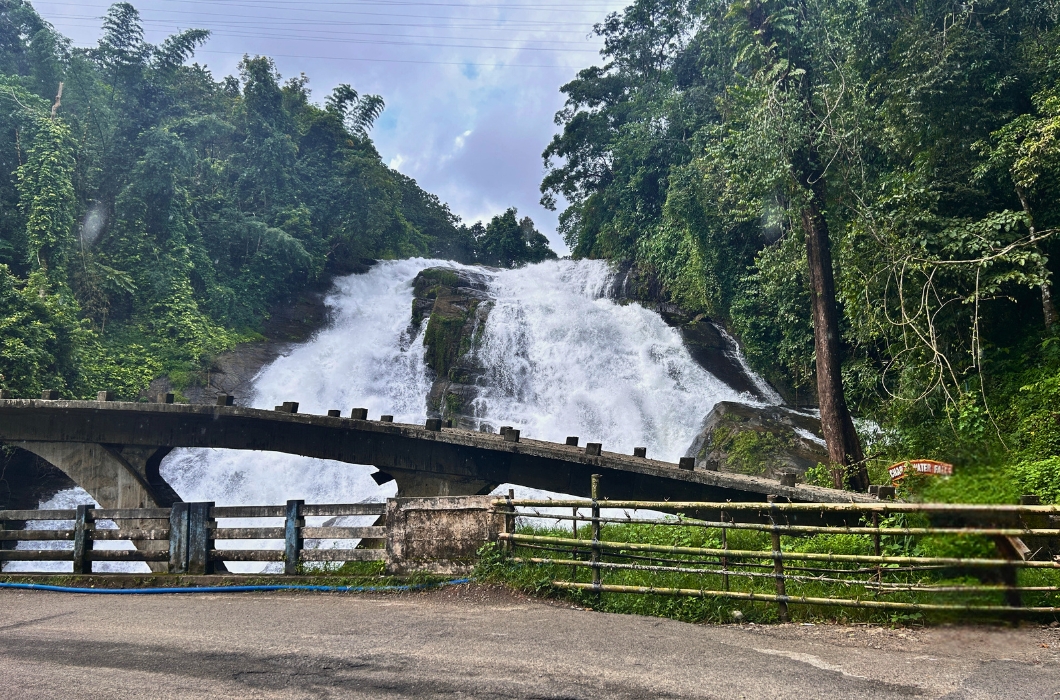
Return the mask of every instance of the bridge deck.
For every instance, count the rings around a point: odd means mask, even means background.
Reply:
[[[421,426],[245,408],[206,405],[12,399],[0,401],[0,441],[71,442],[163,447],[210,448],[268,451],[286,453],[440,477],[515,484],[587,498],[591,473],[603,474],[603,494],[612,499],[736,501],[764,501],[767,494],[775,494],[786,500],[809,502],[844,502],[868,500],[864,495],[804,485],[786,487],[770,479],[718,472],[680,470],[676,464],[605,451],[599,456],[587,455],[584,448],[526,439],[510,443],[499,435],[455,429],[429,430]]]

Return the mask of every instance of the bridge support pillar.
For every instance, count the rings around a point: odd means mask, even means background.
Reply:
[[[397,498],[408,498],[460,496],[471,496],[488,494],[500,484],[497,483],[469,478],[444,476],[418,471],[394,469],[389,468],[385,471],[396,480],[398,488]]]
[[[84,489],[104,508],[115,509],[138,508],[166,508],[180,501],[179,495],[158,475],[158,465],[171,448],[130,448],[92,443],[26,442],[9,443],[35,454],[64,472],[78,485]],[[133,544],[142,551],[158,551],[167,549],[169,542],[138,540]],[[160,525],[152,521],[121,521],[125,528],[150,530]],[[165,572],[168,568],[166,562],[148,562],[152,571]]]

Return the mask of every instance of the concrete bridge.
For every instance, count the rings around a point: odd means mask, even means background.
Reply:
[[[807,502],[844,502],[867,499],[863,495],[802,485],[785,485],[770,479],[698,470],[648,458],[603,451],[598,447],[564,445],[520,438],[516,430],[504,436],[442,427],[437,420],[422,426],[367,420],[364,410],[354,409],[355,418],[299,414],[292,403],[271,411],[223,405],[0,399],[0,442],[26,449],[62,470],[105,508],[168,507],[181,499],[158,472],[163,458],[174,448],[217,448],[279,452],[378,467],[377,483],[396,480],[400,497],[486,494],[504,482],[588,498],[592,473],[603,474],[603,493],[610,499],[725,501],[764,501],[769,493],[787,500]]]

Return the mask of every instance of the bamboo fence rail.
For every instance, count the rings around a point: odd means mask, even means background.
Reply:
[[[879,503],[782,503],[771,497],[766,503],[615,501],[600,498],[600,479],[594,475],[591,500],[496,498],[494,506],[508,524],[498,538],[511,563],[531,567],[546,567],[554,588],[593,594],[631,594],[759,601],[776,605],[779,619],[787,620],[789,605],[846,607],[903,612],[971,613],[987,615],[1060,615],[1060,506],[1018,505]],[[997,556],[948,556],[946,551],[931,556],[917,548],[927,537],[934,541],[973,541],[996,548]],[[791,524],[786,518],[793,514],[838,514],[846,515],[844,524]],[[536,521],[573,523],[568,536],[544,534],[515,527]],[[700,532],[697,539],[670,544],[655,533],[678,527]],[[862,551],[831,551],[827,535],[854,537]],[[660,517],[602,514],[603,509],[677,513]],[[760,549],[732,547],[734,532],[744,532],[742,542],[756,541]],[[607,576],[642,582],[646,585],[627,585],[603,580]],[[800,547],[800,543],[822,536],[813,547]],[[1031,596],[1039,604],[1023,605],[1023,595]],[[708,518],[689,517],[687,513],[708,513]],[[589,580],[579,580],[578,571],[587,572]],[[935,603],[936,595],[950,599]],[[565,508],[567,513],[543,510]]]

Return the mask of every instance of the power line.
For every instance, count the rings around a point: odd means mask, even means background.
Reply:
[[[354,57],[345,57],[310,55],[274,54],[270,53],[269,56],[275,58],[290,58],[320,60],[350,61],[367,62],[436,65],[466,66],[496,68],[545,68],[568,69],[572,66],[561,65],[496,63],[492,64],[458,61],[432,61]],[[201,53],[242,56],[248,52],[233,52],[209,50],[200,50],[196,53]]]
[[[543,9],[551,9],[562,10],[569,13],[595,13],[613,8],[613,4],[605,3],[595,5],[585,2],[578,2],[573,8],[571,4],[498,4],[410,2],[401,0],[360,0],[356,2],[317,1],[313,3],[314,7],[323,6],[337,6],[347,7],[354,5],[383,6],[391,7],[398,6],[433,7],[477,9],[522,10],[539,11]],[[164,0],[168,3],[224,5],[235,6],[249,6],[240,0]],[[284,7],[290,7],[289,0],[258,0],[250,6],[274,5]]]
[[[291,25],[299,25],[331,27],[339,26],[368,27],[380,26],[391,27],[436,28],[445,29],[465,29],[479,31],[501,31],[510,32],[514,28],[507,25],[494,27],[479,25],[464,26],[460,25],[443,25],[419,23],[395,22],[335,22],[291,19],[293,20],[283,20],[285,27]],[[275,28],[276,25],[255,25],[247,22],[231,21],[212,21],[211,26],[237,26],[251,28]],[[53,14],[49,17],[78,20],[90,20],[97,23],[92,25],[79,25],[101,27],[100,23],[105,18],[89,15],[65,15]],[[577,30],[567,30],[547,28],[547,34],[577,34],[588,37],[590,34]],[[178,20],[162,19],[142,19],[141,23],[147,25],[166,23],[177,24]],[[524,29],[520,31],[545,32],[545,28],[536,27]],[[185,27],[194,26],[195,22],[187,24],[180,21],[179,26]]]
[[[538,51],[554,53],[598,53],[598,49],[582,49],[530,46],[516,44],[500,45],[437,43],[406,41],[395,41],[359,39],[353,38],[348,39],[305,37],[296,36],[243,33],[228,31],[214,33],[215,36],[225,36],[229,37],[272,40],[311,41],[322,43],[334,43],[373,46],[390,46],[436,48],[461,48],[495,50],[526,51]]]
[[[550,20],[541,20],[493,18],[459,17],[444,15],[422,15],[401,13],[325,10],[315,10],[313,14],[334,14],[348,16],[361,16],[384,17],[399,19],[419,19],[469,21],[474,22],[496,22],[531,25],[555,28],[557,22]],[[186,2],[200,2],[215,7],[220,4],[229,7],[238,7],[261,10],[261,6],[250,4],[224,3],[219,0],[182,0]],[[170,15],[179,15],[183,20],[190,13],[186,10],[169,10],[152,8],[144,13],[162,13]],[[257,15],[258,19],[276,20],[281,22],[302,21],[298,18],[279,16],[269,16]],[[231,18],[237,16],[230,13],[214,13],[195,10],[195,16],[211,16]],[[335,20],[320,20],[329,24],[337,24]],[[266,8],[269,9],[289,9],[289,5],[285,7]],[[75,7],[83,8],[83,5],[74,4]],[[64,8],[71,5],[68,3],[63,3]],[[305,13],[299,13],[304,17]]]
[[[320,36],[322,34],[338,37],[330,40],[342,40],[350,36],[468,40],[476,40],[476,37],[460,36],[440,36],[436,34],[418,34],[371,32],[330,31],[314,29],[312,36],[287,33],[280,35],[260,35],[264,38],[276,39],[329,40]],[[212,26],[224,28],[222,30],[210,29],[212,33],[224,33],[231,36],[257,36],[254,34],[235,34],[230,32],[234,30],[258,29],[267,31],[278,29],[274,26],[219,22]],[[143,24],[158,28],[171,28],[177,31],[188,28],[177,24],[172,20],[145,20]],[[572,44],[585,45],[585,41],[538,39],[521,39],[541,44]],[[98,18],[81,15],[52,15],[63,19],[78,20],[93,20]],[[393,24],[377,25],[361,24],[357,26],[408,26],[410,25]],[[295,32],[303,32],[308,30],[296,29]],[[594,50],[596,49],[577,49],[581,51]],[[77,26],[98,26],[81,24]],[[432,26],[430,25],[414,25],[418,26]]]

